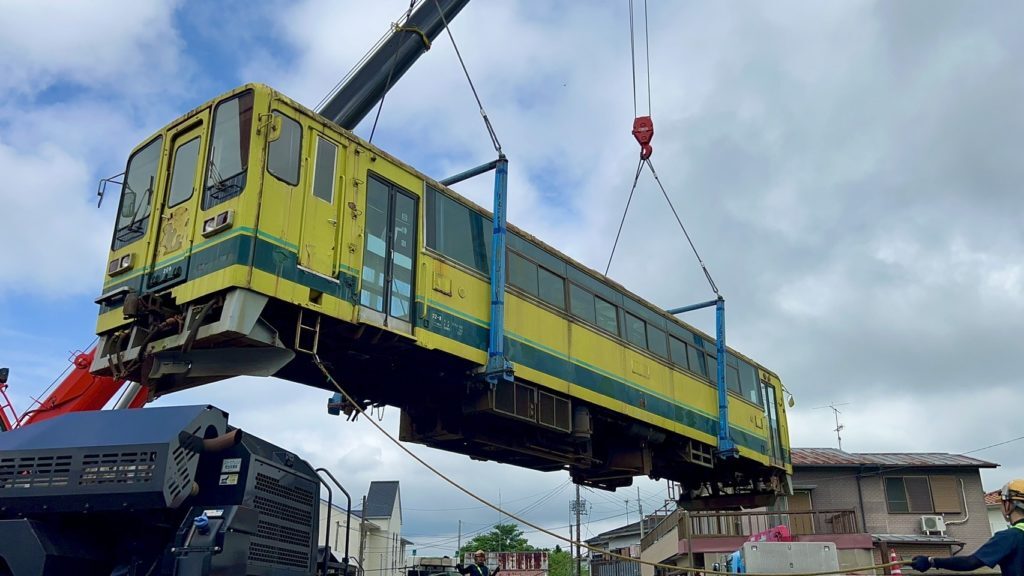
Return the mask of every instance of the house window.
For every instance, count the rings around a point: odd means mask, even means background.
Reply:
[[[905,477],[891,477],[885,478],[885,488],[887,504],[889,513],[930,513],[934,511],[931,490],[928,478],[921,476],[907,476]]]

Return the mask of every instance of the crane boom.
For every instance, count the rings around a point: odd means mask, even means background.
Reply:
[[[5,392],[7,375],[4,371],[0,383],[0,431],[7,431],[34,423],[40,422],[67,413],[102,409],[125,385],[124,380],[90,374],[89,369],[96,351],[95,347],[87,352],[75,354],[70,371],[46,397],[37,401],[37,405],[18,416]],[[148,402],[148,391],[141,388],[130,388],[125,391],[125,396],[119,406],[129,408],[140,408]]]
[[[425,0],[410,16],[402,26],[394,29],[389,37],[378,48],[347,80],[318,112],[348,130],[353,130],[356,126],[384,96],[388,89],[395,84],[420,56],[429,49],[429,42],[434,40],[451,20],[468,4],[469,0]]]

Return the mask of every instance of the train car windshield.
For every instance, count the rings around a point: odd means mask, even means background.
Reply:
[[[144,236],[154,197],[154,189],[162,145],[163,137],[158,137],[133,155],[128,163],[123,185],[112,247],[116,250]]]
[[[207,165],[207,176],[204,189],[203,208],[207,209],[240,194],[245,186],[252,126],[253,102],[253,92],[249,91],[219,104],[215,110],[211,143]]]

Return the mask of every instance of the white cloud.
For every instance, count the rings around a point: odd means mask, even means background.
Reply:
[[[0,20],[0,91],[22,95],[33,95],[55,84],[72,84],[103,89],[109,93],[140,93],[158,90],[166,83],[166,75],[175,71],[179,41],[174,33],[172,17],[177,2],[152,3],[111,0],[84,3],[51,1],[17,1],[5,4],[4,18]]]
[[[0,139],[0,170],[5,176],[5,189],[0,198],[4,206],[0,213],[0,226],[9,242],[17,242],[17,249],[0,250],[0,266],[7,280],[0,284],[0,297],[15,292],[43,297],[67,294],[87,294],[97,289],[99,275],[102,271],[106,235],[94,233],[109,228],[109,222],[81,192],[95,186],[88,167],[79,159],[51,144],[45,144],[30,153],[19,151]]]

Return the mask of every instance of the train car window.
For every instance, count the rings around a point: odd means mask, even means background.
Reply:
[[[158,137],[138,151],[129,159],[123,183],[117,220],[111,250],[117,250],[143,236],[146,230],[153,201],[153,189],[160,162],[163,138]]]
[[[253,113],[253,91],[248,91],[218,104],[215,109],[210,149],[207,165],[207,177],[204,189],[203,208],[207,209],[240,194],[245,187],[250,147]]]
[[[267,171],[272,175],[288,184],[297,185],[299,181],[299,171],[301,156],[302,129],[299,123],[291,118],[275,110],[273,114],[275,118],[280,118],[280,133],[276,139],[269,143],[268,152]]]
[[[195,174],[200,152],[200,138],[196,137],[178,146],[174,153],[173,164],[168,196],[168,207],[173,207],[187,200],[192,197],[195,183]]]
[[[572,314],[592,324],[596,324],[594,299],[594,295],[586,291],[574,284],[570,282],[570,310]]]
[[[508,247],[541,266],[564,278],[566,275],[566,263],[553,254],[529,241],[514,232],[509,232],[507,239]]]
[[[596,321],[598,326],[614,334],[619,335],[616,306],[604,300],[599,297],[595,297],[595,301]]]
[[[538,295],[544,301],[560,309],[565,310],[565,281],[557,275],[541,267],[538,270]]]
[[[625,311],[625,334],[626,340],[633,344],[642,348],[647,348],[647,338],[644,321]]]
[[[508,277],[509,281],[512,285],[525,291],[532,296],[538,296],[538,268],[536,264],[527,260],[513,252],[508,252]]]
[[[428,247],[446,256],[483,274],[489,274],[491,239],[489,222],[483,216],[432,188],[427,186],[426,221],[426,242]]]
[[[740,382],[742,388],[747,399],[752,402],[759,405],[763,405],[763,400],[761,394],[761,390],[757,380],[756,373],[753,367],[749,364],[737,359]]]
[[[566,277],[571,283],[574,283],[584,288],[590,292],[618,306],[622,304],[623,296],[616,290],[607,284],[592,277],[592,276],[573,266],[567,266]]]
[[[727,389],[735,392],[740,395],[745,397],[744,392],[741,386],[738,368],[730,363],[727,363],[726,368],[726,381]]]
[[[334,180],[337,152],[337,145],[317,135],[316,157],[314,163],[314,168],[312,192],[314,196],[323,200],[329,204],[333,204]]]
[[[390,196],[389,187],[375,178],[369,177],[367,183],[365,221],[366,247],[363,259],[362,286],[360,301],[362,305],[382,313],[385,306],[388,234],[388,211]]]
[[[706,369],[706,364],[705,357],[701,351],[691,345],[687,345],[687,352],[690,370],[704,378],[708,378],[708,373]]]
[[[655,354],[664,358],[668,357],[667,343],[665,333],[661,330],[650,325],[647,325],[647,331],[648,349]]]
[[[688,369],[689,367],[686,350],[686,344],[675,337],[669,336],[669,340],[670,356],[672,363],[682,368]]]
[[[717,361],[715,357],[705,352],[705,368],[708,379],[713,383],[717,383]]]

